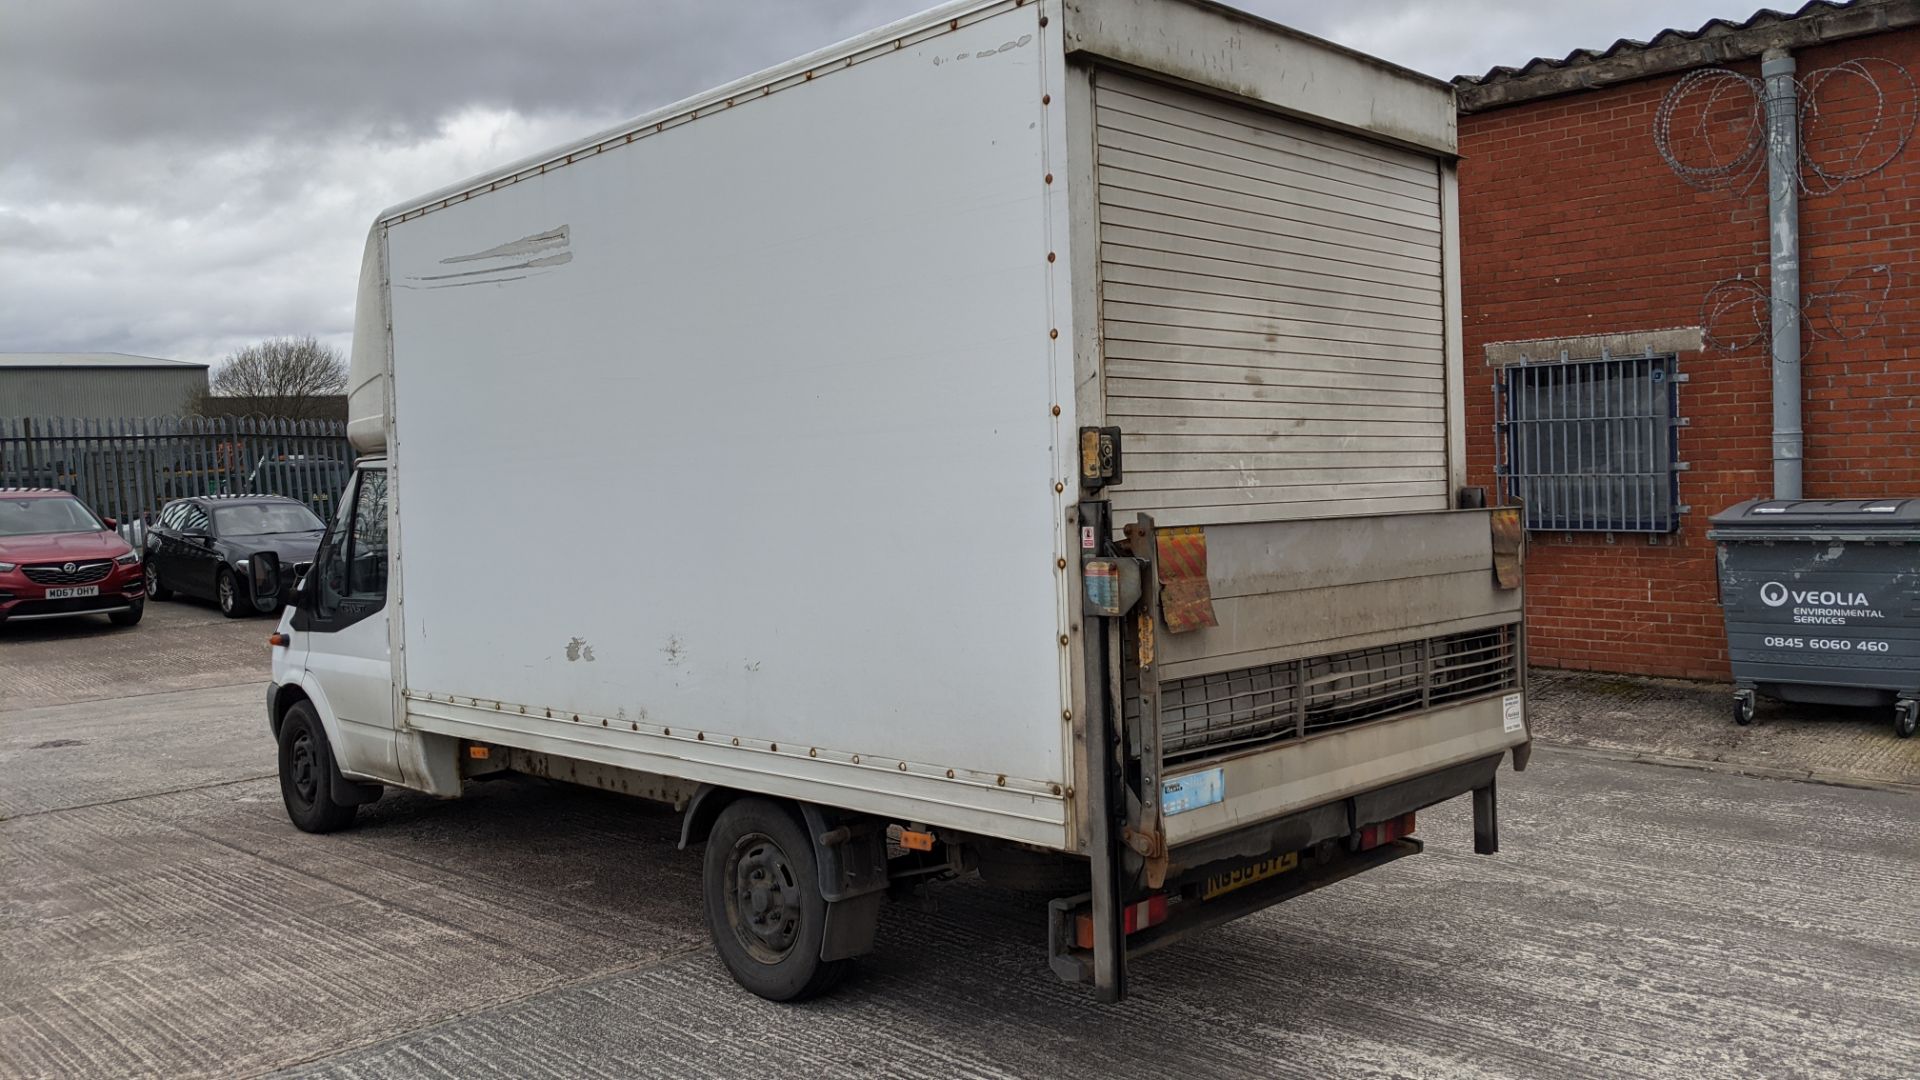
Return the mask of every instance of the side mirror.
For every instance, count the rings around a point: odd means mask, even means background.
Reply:
[[[279,606],[281,582],[280,563],[278,555],[270,552],[254,552],[249,558],[249,575],[251,579],[253,604],[258,611],[269,614]]]

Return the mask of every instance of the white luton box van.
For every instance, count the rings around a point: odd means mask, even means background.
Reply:
[[[1049,895],[1051,968],[1116,1000],[1130,956],[1418,851],[1414,812],[1471,792],[1479,851],[1495,848],[1495,771],[1528,756],[1516,521],[1465,488],[1453,98],[1447,85],[1218,5],[1194,0],[964,0],[863,36],[382,213],[366,242],[353,343],[350,433],[360,458],[339,514],[277,633],[269,708],[290,816],[307,831],[339,829],[387,785],[454,798],[474,776],[508,770],[644,795],[684,809],[686,845],[704,847],[707,913],[717,950],[744,987],[777,1000],[817,994],[870,945],[887,894],[968,872]]]

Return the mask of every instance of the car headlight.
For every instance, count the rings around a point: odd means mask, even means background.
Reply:
[[[6,573],[11,572],[17,569],[17,564],[0,562],[0,573]]]
[[[140,552],[135,550],[115,558],[115,563],[123,566],[138,565],[141,561],[141,556]]]

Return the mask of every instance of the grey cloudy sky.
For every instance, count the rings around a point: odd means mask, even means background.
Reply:
[[[314,334],[344,349],[349,344],[358,257],[372,215],[394,203],[923,9],[934,0],[343,0],[0,0],[0,350],[106,350],[212,361],[262,336]],[[1443,78],[1705,21],[1751,15],[1753,0],[1237,0],[1240,7]]]

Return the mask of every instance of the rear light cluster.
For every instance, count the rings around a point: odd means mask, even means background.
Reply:
[[[1408,813],[1394,819],[1366,826],[1361,829],[1359,849],[1365,851],[1411,835],[1415,830],[1415,813]]]
[[[1124,932],[1128,935],[1165,922],[1168,916],[1168,899],[1165,893],[1161,893],[1127,906],[1124,910]],[[1084,950],[1093,948],[1093,925],[1091,915],[1083,914],[1076,919],[1077,947]]]
[[[1165,923],[1169,916],[1169,898],[1167,893],[1158,893],[1124,907],[1124,934],[1129,935]],[[1416,826],[1416,815],[1410,812],[1395,818],[1362,827],[1358,834],[1358,849],[1363,852],[1412,835]],[[1079,914],[1075,922],[1075,942],[1077,949],[1092,950],[1094,931],[1091,914]],[[1252,875],[1219,892],[1274,876],[1274,870]],[[1271,859],[1278,873],[1293,869],[1298,861],[1290,854],[1282,863]]]

